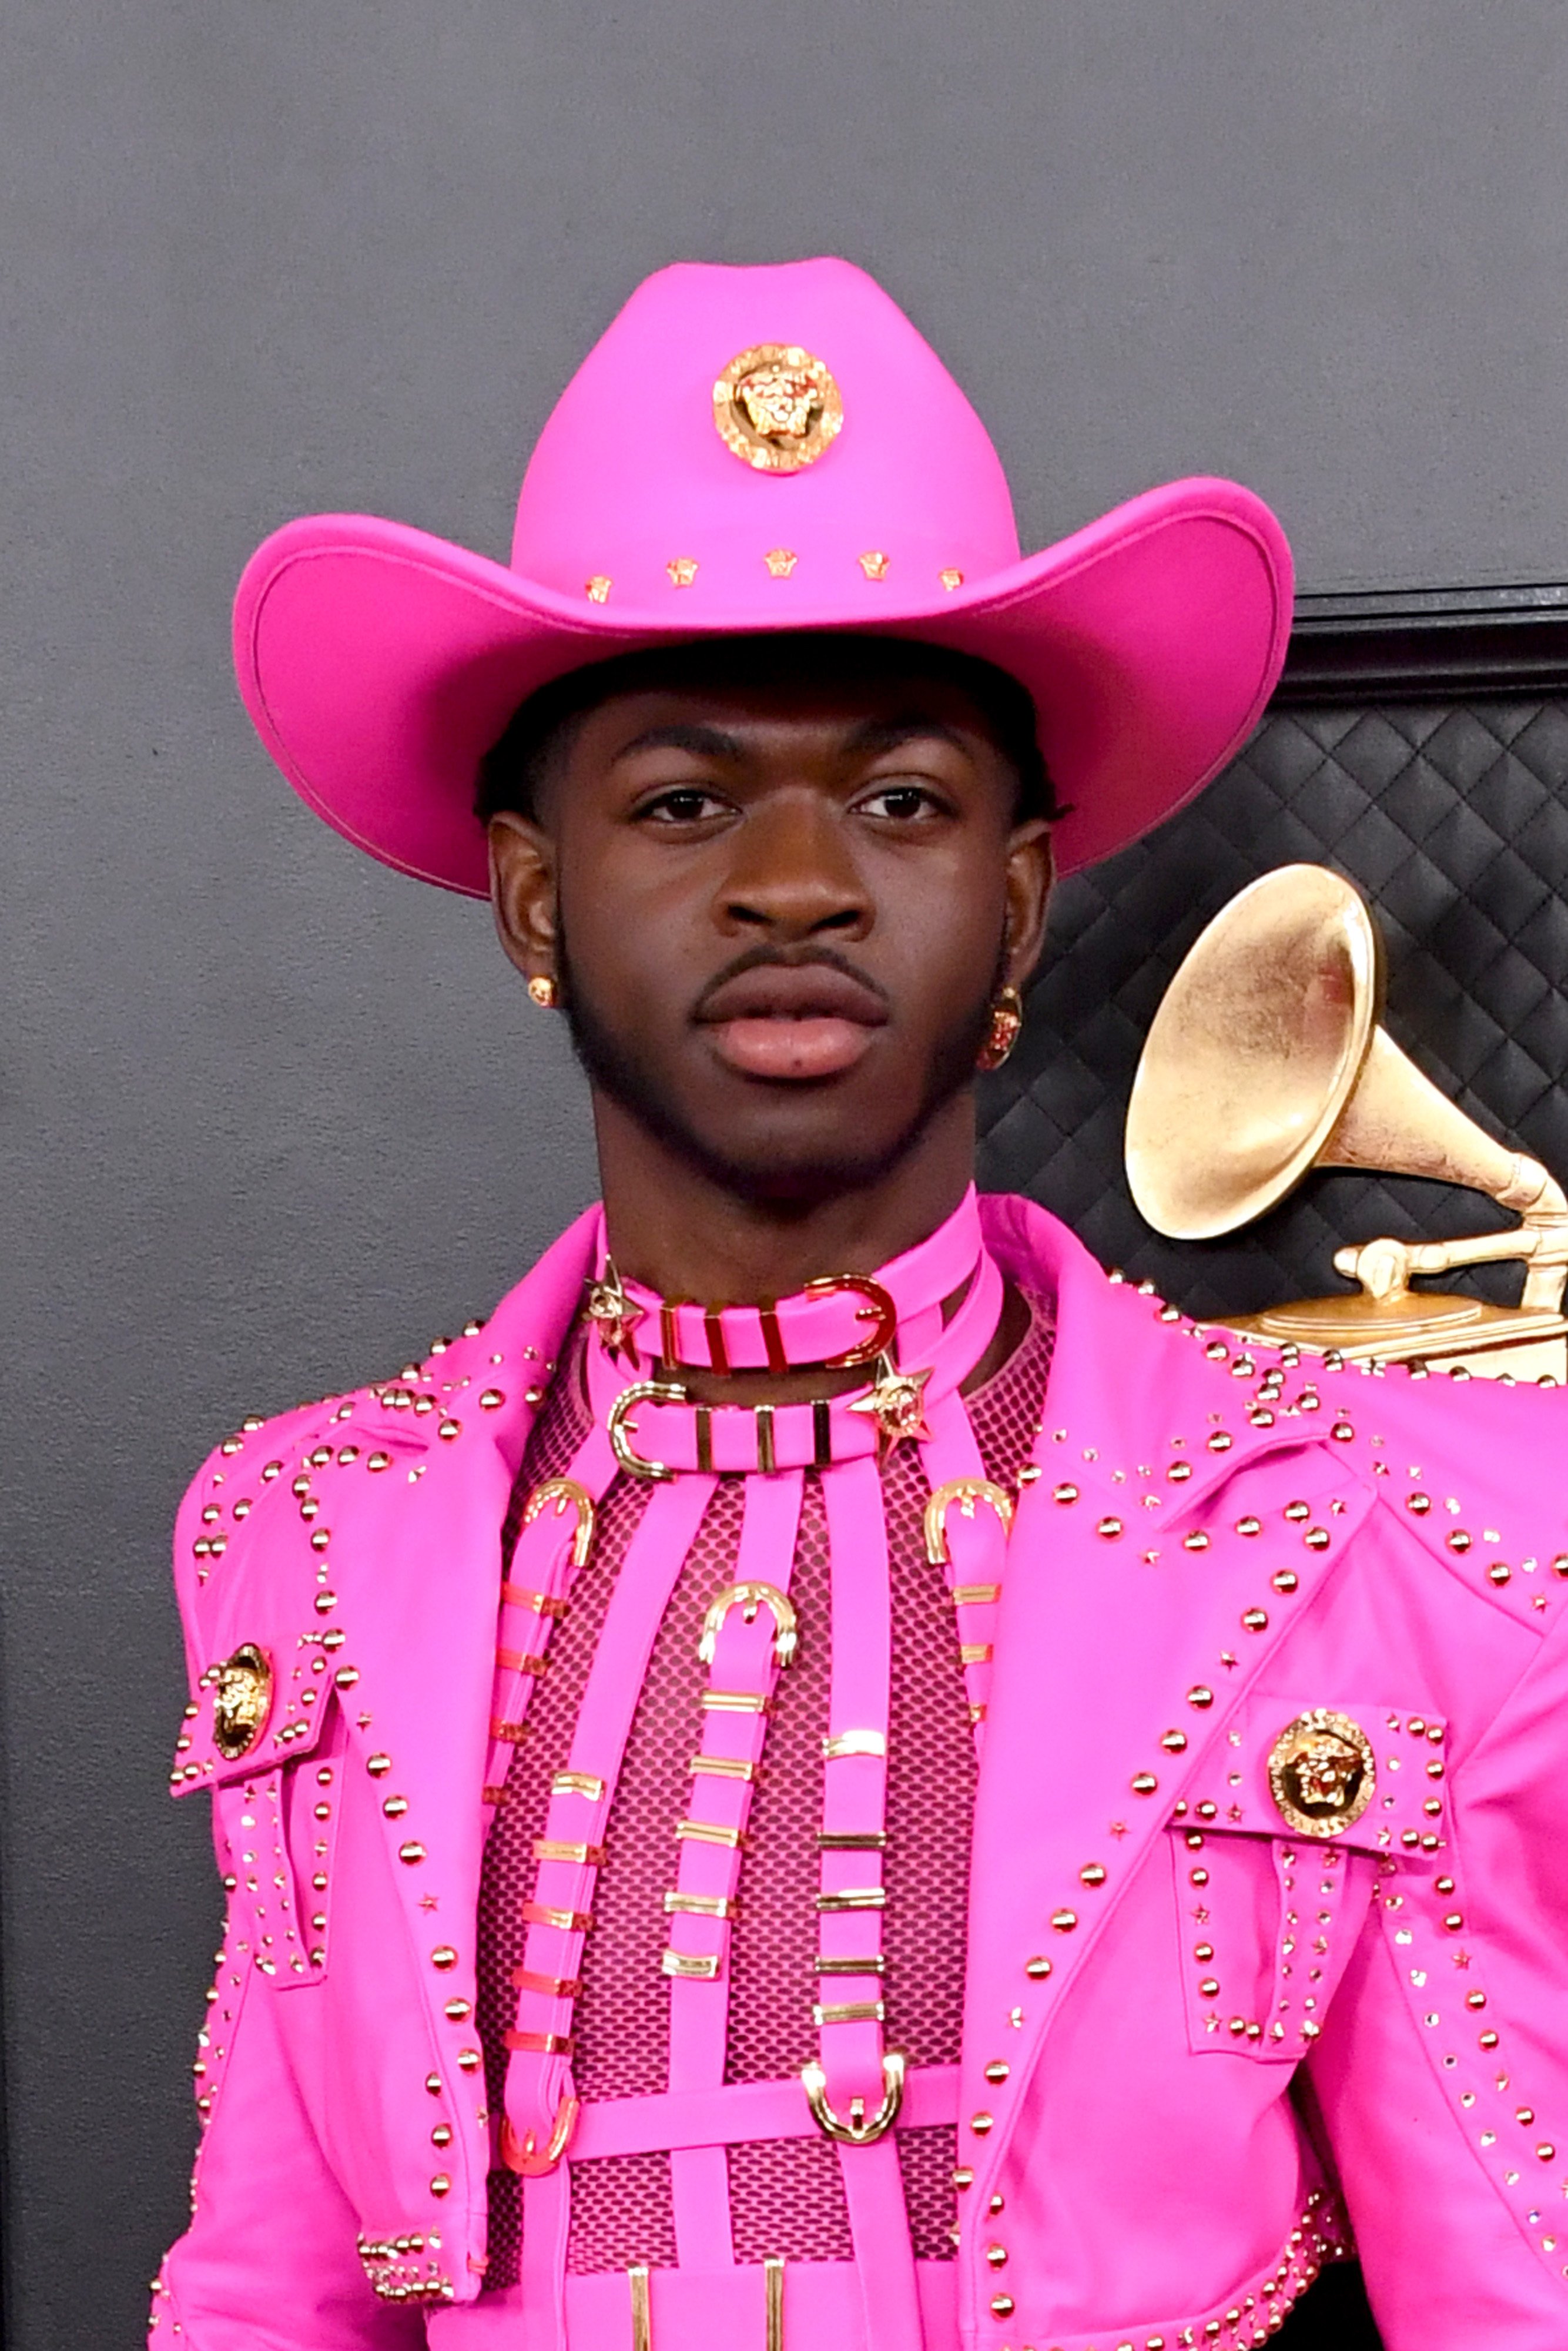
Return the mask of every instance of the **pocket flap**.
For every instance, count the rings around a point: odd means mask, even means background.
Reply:
[[[1198,1765],[1183,1800],[1173,1808],[1172,1821],[1201,1825],[1207,1832],[1308,1839],[1374,1853],[1436,1849],[1442,1834],[1446,1801],[1446,1721],[1421,1706],[1402,1708],[1354,1695],[1328,1697],[1317,1692],[1252,1692],[1223,1736]]]
[[[329,1647],[334,1635],[312,1632],[284,1638],[246,1641],[203,1672],[183,1722],[171,1776],[171,1792],[177,1797],[228,1783],[312,1752],[320,1738],[334,1685]]]

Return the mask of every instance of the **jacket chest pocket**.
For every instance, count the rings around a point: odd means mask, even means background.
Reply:
[[[1444,1804],[1441,1722],[1423,1710],[1353,1703],[1309,1708],[1263,1694],[1252,1696],[1204,1761],[1167,1825],[1188,2043],[1195,2053],[1222,2050],[1260,2061],[1295,2064],[1310,2051],[1364,1925],[1380,1876],[1439,1842]]]
[[[1306,2053],[1317,2033],[1367,1911],[1376,1882],[1376,1862],[1364,1852],[1175,1825],[1171,1833],[1188,2044],[1196,2052],[1221,2049],[1293,2064]]]
[[[173,1789],[181,1796],[207,1787],[214,1795],[215,1841],[230,1901],[232,1953],[249,1961],[281,1990],[323,1980],[328,1961],[330,1887],[348,1732],[341,1704],[330,1677],[293,1675],[274,1706],[274,1658],[287,1650],[249,1643],[204,1677],[180,1738]],[[308,1707],[293,1693],[295,1682],[309,1692]],[[225,1713],[224,1675],[229,1676],[228,1713]]]
[[[225,1874],[249,1953],[235,1945],[236,1956],[246,1956],[280,1989],[323,1980],[328,1964],[330,1887],[340,1802],[347,1725],[335,1704],[324,1717],[313,1750],[285,1764],[221,1781],[216,1791],[216,1812]]]

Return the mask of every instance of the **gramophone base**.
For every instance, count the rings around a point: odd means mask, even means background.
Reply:
[[[1556,1311],[1500,1306],[1457,1294],[1408,1291],[1385,1301],[1363,1293],[1297,1301],[1253,1314],[1226,1318],[1222,1326],[1275,1346],[1293,1345],[1316,1353],[1336,1352],[1348,1362],[1425,1362],[1446,1371],[1464,1369],[1477,1376],[1568,1382],[1568,1319]]]

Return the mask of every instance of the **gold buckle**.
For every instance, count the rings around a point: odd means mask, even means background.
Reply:
[[[548,2142],[541,2150],[531,2129],[524,2134],[520,2142],[508,2118],[503,2118],[501,2139],[502,2158],[509,2170],[525,2177],[540,2177],[553,2170],[559,2164],[573,2134],[580,2109],[580,2102],[571,2094],[562,2095]]]
[[[594,1527],[595,1512],[593,1501],[582,1486],[567,1477],[553,1477],[535,1487],[525,1508],[523,1524],[531,1524],[552,1501],[558,1517],[567,1509],[574,1510],[576,1521],[572,1544],[572,1564],[581,1567],[588,1558]],[[542,1613],[558,1614],[564,1604],[539,1602]]]
[[[730,1609],[739,1607],[747,1625],[755,1621],[759,1606],[767,1606],[773,1619],[775,1629],[773,1646],[775,1660],[781,1668],[792,1662],[798,1645],[797,1613],[788,1597],[775,1586],[763,1581],[747,1581],[727,1585],[715,1596],[705,1615],[698,1648],[699,1662],[711,1667],[716,1659],[718,1636]]]
[[[823,1368],[831,1370],[860,1365],[873,1361],[891,1348],[897,1331],[898,1314],[895,1301],[882,1285],[866,1278],[841,1275],[811,1279],[804,1284],[804,1295],[821,1295],[845,1291],[858,1292],[869,1302],[857,1311],[857,1321],[874,1322],[873,1334],[849,1350],[824,1360]]]
[[[962,1516],[973,1520],[977,1502],[984,1501],[997,1513],[1005,1536],[1009,1532],[1013,1515],[1013,1500],[1002,1488],[985,1478],[963,1477],[946,1482],[931,1494],[924,1513],[924,1532],[928,1561],[936,1566],[951,1563],[946,1529],[946,1512],[956,1501]]]
[[[859,2146],[876,2142],[894,2126],[901,2106],[905,2084],[906,2060],[904,2052],[890,2049],[883,2054],[883,2096],[876,2113],[867,2117],[863,2097],[852,2096],[847,2119],[839,2116],[828,2101],[826,2074],[818,2061],[810,2061],[802,2069],[800,2076],[812,2118],[825,2137],[836,2142]]]
[[[682,1404],[687,1401],[685,1388],[674,1384],[650,1381],[632,1384],[620,1393],[607,1416],[607,1430],[617,1464],[634,1477],[653,1481],[671,1481],[676,1473],[662,1462],[642,1457],[633,1451],[629,1438],[636,1434],[635,1424],[628,1424],[628,1412],[643,1402]]]

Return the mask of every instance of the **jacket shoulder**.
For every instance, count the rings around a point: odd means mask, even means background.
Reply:
[[[211,1451],[188,1489],[176,1519],[173,1567],[186,1654],[189,1694],[171,1784],[178,1795],[254,1769],[253,1750],[276,1759],[311,1752],[327,1708],[313,1706],[315,1689],[299,1701],[300,1656],[309,1649],[313,1672],[322,1672],[344,1638],[333,1615],[340,1576],[327,1566],[333,1522],[359,1515],[342,1509],[361,1475],[376,1489],[398,1490],[397,1471],[418,1480],[450,1417],[425,1367],[410,1365],[394,1382],[308,1403],[273,1416],[252,1416]],[[221,1719],[231,1704],[256,1716],[255,1735],[235,1745]],[[256,1748],[264,1724],[272,1745]]]
[[[1394,1366],[1335,1366],[1332,1360],[1277,1354],[1231,1332],[1217,1332],[1209,1342],[1221,1374],[1246,1374],[1250,1393],[1243,1408],[1248,1425],[1267,1424],[1263,1457],[1285,1435],[1368,1491],[1373,1506],[1367,1526],[1396,1527],[1458,1586],[1541,1635],[1555,1622],[1563,1579],[1568,1579],[1568,1514],[1563,1511],[1559,1465],[1568,1436],[1568,1390]]]
[[[277,1514],[278,1496],[286,1494],[308,1454],[339,1437],[344,1424],[379,1394],[369,1389],[308,1402],[271,1416],[251,1416],[211,1449],[186,1488],[176,1514],[173,1541],[173,1581],[188,1651],[206,1646],[201,1636],[213,1619],[215,1593],[245,1578],[266,1548],[256,1538]]]

